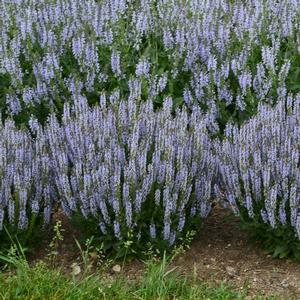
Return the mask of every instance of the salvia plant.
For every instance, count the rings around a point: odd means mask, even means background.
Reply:
[[[43,0],[0,0],[0,231],[4,226],[27,235],[49,223],[54,210],[59,207],[83,228],[95,230],[107,247],[118,249],[119,254],[145,249],[147,242],[164,249],[175,244],[209,213],[213,189],[214,197],[225,192],[229,204],[247,226],[262,239],[269,250],[280,256],[299,255],[300,220],[298,216],[299,186],[299,135],[300,47],[300,0],[211,0],[207,1],[147,0]]]
[[[5,233],[4,227],[12,235],[22,233],[19,241],[26,242],[37,236],[37,233],[42,231],[43,225],[49,223],[51,215],[54,198],[51,189],[51,180],[48,155],[45,151],[45,140],[39,136],[34,142],[28,130],[18,130],[12,120],[7,120],[4,125],[0,125],[0,234],[1,242],[8,242],[8,237]]]
[[[260,239],[266,248],[276,256],[284,257],[291,254],[300,260],[300,216],[299,212],[300,190],[300,94],[294,97],[288,96],[286,100],[282,100],[273,108],[263,105],[259,107],[258,115],[252,118],[239,129],[233,125],[228,125],[225,139],[218,147],[220,172],[227,203],[231,206],[234,212],[240,216],[243,223],[250,232]]]
[[[103,94],[100,105],[90,108],[86,98],[78,91],[74,91],[73,105],[65,104],[61,125],[55,116],[51,115],[45,129],[45,133],[49,143],[58,198],[65,213],[78,220],[78,215],[93,227],[104,243],[105,248],[115,248],[122,257],[130,244],[130,251],[147,250],[146,245],[150,243],[159,249],[167,249],[191,230],[198,228],[201,220],[207,216],[211,208],[211,195],[216,173],[216,160],[211,151],[212,144],[206,129],[207,118],[203,116],[199,108],[189,114],[186,109],[177,109],[174,117],[172,106],[172,98],[165,99],[163,108],[155,112],[152,100],[141,103],[135,98],[138,91],[126,100],[110,98],[110,103]]]
[[[85,1],[63,0],[0,0],[0,108],[3,116],[12,115],[18,124],[27,124],[32,113],[43,124],[52,110],[62,115],[63,105],[70,97],[68,86],[71,78],[78,78],[83,84],[83,93],[91,105],[97,103],[103,90],[110,92],[119,87],[122,97],[128,98],[132,75],[142,79],[142,101],[151,97],[158,107],[167,96],[171,96],[175,105],[197,103],[204,109],[213,112],[222,130],[229,119],[240,122],[252,116],[260,102],[270,102],[290,92],[300,91],[299,52],[300,0],[257,0],[253,1],[229,0],[216,1],[138,0],[134,1],[116,0],[89,0]]]

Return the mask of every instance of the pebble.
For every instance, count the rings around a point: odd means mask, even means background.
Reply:
[[[226,272],[231,276],[235,276],[236,275],[236,271],[233,267],[229,266],[226,267]]]
[[[118,265],[113,266],[112,270],[116,273],[122,272],[121,271],[121,266],[117,264]]]
[[[287,279],[284,279],[281,283],[281,285],[285,288],[289,287],[289,283],[288,283]]]
[[[81,269],[80,267],[77,263],[73,263],[71,266],[72,271],[71,274],[75,276],[80,274],[81,273]]]

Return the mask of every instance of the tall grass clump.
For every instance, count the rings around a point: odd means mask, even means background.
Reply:
[[[258,115],[252,118],[239,129],[232,125],[227,127],[227,136],[219,148],[220,168],[223,185],[228,203],[236,213],[240,215],[242,223],[254,236],[260,240],[267,250],[280,257],[293,256],[299,260],[300,246],[300,219],[299,215],[300,187],[300,95],[294,97],[290,96],[284,101],[280,101],[274,108],[260,105]]]

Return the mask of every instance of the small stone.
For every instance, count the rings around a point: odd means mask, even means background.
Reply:
[[[235,276],[236,275],[236,271],[233,267],[229,266],[226,267],[226,272],[231,276]]]
[[[289,287],[289,283],[288,283],[287,279],[284,279],[281,283],[281,285],[285,288]]]
[[[77,263],[73,263],[71,266],[72,271],[71,274],[75,276],[80,274],[81,273],[81,269],[80,267]]]
[[[113,266],[112,270],[116,273],[122,272],[121,271],[121,266],[120,265],[117,265]]]

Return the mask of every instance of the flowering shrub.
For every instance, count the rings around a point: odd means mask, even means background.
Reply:
[[[240,215],[242,221],[256,237],[260,238],[264,245],[276,256],[284,257],[291,254],[300,260],[300,216],[299,212],[300,202],[300,94],[295,97],[289,96],[286,101],[281,101],[273,108],[266,106],[260,106],[258,115],[245,124],[240,129],[231,125],[227,127],[227,136],[219,149],[220,159],[220,169],[228,203],[236,213]]]
[[[50,145],[56,188],[63,210],[70,216],[83,216],[91,226],[98,230],[97,235],[101,235],[106,247],[114,247],[120,257],[129,253],[127,248],[129,243],[131,251],[145,250],[148,242],[159,249],[165,249],[171,246],[190,230],[198,228],[199,221],[207,216],[211,208],[211,192],[216,166],[211,150],[211,142],[206,130],[206,120],[199,109],[195,109],[190,116],[185,109],[177,110],[175,116],[172,115],[172,102],[171,98],[164,100],[164,108],[155,112],[151,99],[141,104],[132,97],[125,101],[121,100],[107,104],[103,94],[101,104],[90,109],[85,97],[78,93],[74,98],[74,107],[66,103],[61,126],[54,114],[50,118],[45,130]]]
[[[54,199],[58,200],[66,214],[92,228],[98,228],[106,246],[118,248],[120,256],[131,244],[133,252],[144,248],[147,240],[161,249],[171,246],[193,227],[198,219],[205,217],[209,211],[211,190],[217,180],[223,185],[229,203],[247,225],[264,240],[266,245],[282,256],[297,252],[300,223],[297,208],[299,197],[299,108],[300,56],[299,52],[300,6],[297,0],[215,1],[137,0],[133,1],[117,0],[46,0],[3,0],[0,4],[0,162],[0,232],[4,224],[18,230],[32,231],[39,216],[49,223]],[[214,150],[207,129],[211,136],[225,138],[223,143],[216,141]],[[216,163],[215,150],[219,159]]]
[[[176,105],[198,103],[202,109],[213,111],[222,129],[229,119],[241,122],[256,112],[258,102],[272,102],[279,97],[283,97],[289,92],[299,91],[300,74],[297,70],[300,60],[298,48],[299,42],[299,6],[297,1],[239,1],[202,1],[146,0],[140,1],[111,0],[95,1],[53,0],[43,1],[15,0],[0,2],[0,109],[4,117],[11,114],[18,123],[27,124],[32,113],[43,124],[51,110],[61,114],[63,109],[63,103],[70,98],[69,83],[72,78],[78,78],[83,84],[83,93],[90,104],[97,103],[102,90],[112,94],[117,87],[123,97],[128,98],[132,77],[141,78],[142,100],[150,98],[159,106],[166,96],[171,96]]]
[[[49,223],[52,207],[51,189],[50,184],[51,177],[49,176],[48,155],[44,152],[45,140],[39,135],[36,142],[33,141],[28,131],[16,129],[13,121],[7,120],[4,125],[0,125],[0,228],[1,244],[8,242],[8,238],[5,234],[3,228],[5,226],[11,236],[17,234],[20,242],[29,242],[40,231],[43,223]]]

